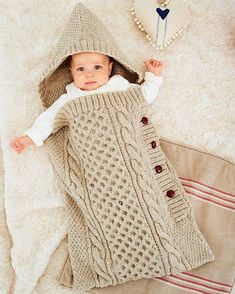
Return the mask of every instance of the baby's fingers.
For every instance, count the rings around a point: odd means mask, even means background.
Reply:
[[[14,147],[19,147],[20,145],[20,144],[17,139],[13,139],[15,140],[12,140],[10,145]]]
[[[158,66],[158,61],[157,60],[153,60],[152,64],[154,67]]]
[[[19,154],[20,153],[25,149],[23,147],[19,146],[18,146],[16,150]]]
[[[150,65],[150,60],[146,60],[145,62],[144,60],[144,64],[147,66]]]
[[[17,146],[15,141],[13,139],[10,143],[10,147],[15,148],[17,147],[15,146]]]
[[[18,142],[14,140],[10,143],[10,145],[13,149],[19,153],[20,153],[24,150],[23,149],[22,145]]]

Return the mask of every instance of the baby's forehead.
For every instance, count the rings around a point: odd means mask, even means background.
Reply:
[[[109,61],[109,56],[108,56],[104,54],[93,52],[85,52],[81,53],[77,53],[72,55],[71,59],[72,63],[79,64],[95,63],[99,62],[101,63]]]

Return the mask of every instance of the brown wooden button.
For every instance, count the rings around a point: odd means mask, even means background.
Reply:
[[[148,118],[144,116],[143,116],[141,120],[141,121],[143,124],[147,124],[148,122]]]
[[[157,165],[155,166],[155,170],[157,173],[161,173],[162,171],[162,166],[161,165]]]
[[[171,198],[174,197],[175,193],[173,190],[168,190],[166,194],[167,196]]]
[[[157,141],[152,141],[151,144],[152,148],[155,149],[157,145],[156,142]]]

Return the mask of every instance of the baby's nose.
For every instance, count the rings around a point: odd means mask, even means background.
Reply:
[[[88,71],[86,75],[88,76],[86,77],[89,77],[94,76],[94,72],[92,71]]]

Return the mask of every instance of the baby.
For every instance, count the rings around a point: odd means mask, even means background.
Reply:
[[[43,142],[52,132],[54,119],[59,108],[71,99],[90,94],[106,92],[114,90],[125,90],[134,84],[131,83],[119,74],[110,77],[113,63],[111,58],[107,55],[93,52],[84,52],[72,55],[71,54],[70,65],[70,70],[74,81],[66,87],[67,93],[62,95],[44,112],[38,117],[31,128],[24,132],[24,136],[16,137],[12,140],[11,139],[10,145],[16,152],[20,153],[32,145],[41,146]],[[150,103],[154,100],[158,92],[159,86],[162,82],[162,78],[161,73],[164,66],[164,62],[153,59],[150,59],[144,62],[147,70],[145,74],[145,81],[142,83],[141,88],[145,99]]]

